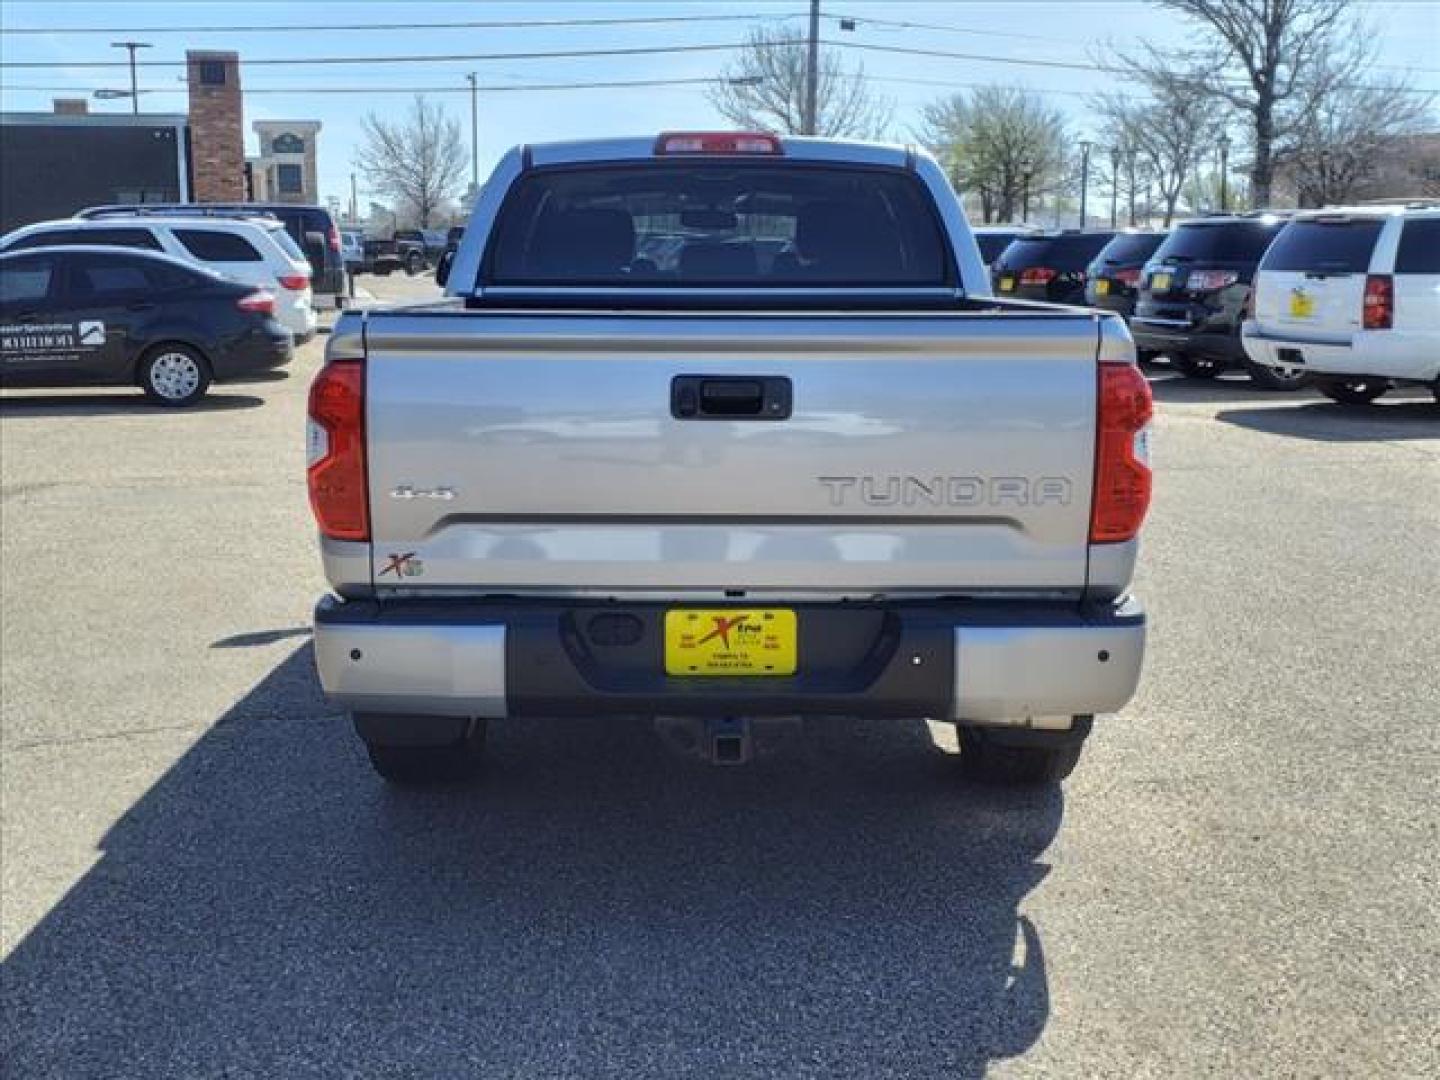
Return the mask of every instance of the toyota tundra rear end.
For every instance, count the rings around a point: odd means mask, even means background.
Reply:
[[[958,203],[933,160],[907,148],[758,135],[706,133],[522,147],[505,156],[486,187],[457,252],[442,265],[449,298],[433,305],[343,315],[310,395],[309,484],[331,593],[316,608],[315,653],[325,693],[349,710],[380,774],[403,783],[473,774],[489,718],[638,715],[695,718],[718,760],[743,759],[752,718],[861,715],[957,723],[963,768],[982,779],[1056,781],[1070,772],[1096,715],[1119,710],[1136,690],[1144,647],[1145,615],[1128,590],[1151,488],[1146,443],[1152,403],[1121,319],[1077,308],[994,299]]]

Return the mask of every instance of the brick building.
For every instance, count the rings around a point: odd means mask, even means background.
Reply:
[[[243,201],[247,198],[242,95],[238,53],[221,51],[187,51],[187,63],[193,200],[197,202]]]

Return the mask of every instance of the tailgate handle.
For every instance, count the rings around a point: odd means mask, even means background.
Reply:
[[[790,417],[792,410],[792,389],[790,378],[769,376],[721,376],[684,375],[673,378],[671,390],[671,411],[674,418],[692,420],[782,420]]]

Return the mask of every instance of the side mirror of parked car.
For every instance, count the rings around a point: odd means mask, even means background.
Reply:
[[[456,252],[452,249],[444,252],[440,257],[435,270],[435,280],[438,286],[444,287],[448,280]]]

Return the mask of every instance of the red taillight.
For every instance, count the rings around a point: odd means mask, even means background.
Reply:
[[[1363,328],[1367,330],[1393,329],[1394,306],[1393,280],[1390,275],[1373,275],[1367,275],[1363,299]]]
[[[321,533],[334,539],[360,541],[369,539],[368,505],[364,421],[364,369],[362,360],[331,361],[318,373],[310,389],[307,431],[307,481],[312,509]]]
[[[1125,285],[1134,287],[1139,282],[1140,276],[1140,272],[1138,268],[1125,268],[1114,271],[1110,276],[1115,280]]]
[[[236,301],[236,307],[242,311],[263,314],[273,314],[275,305],[275,297],[269,292],[261,290],[249,294],[240,298]]]
[[[778,155],[784,152],[778,136],[766,133],[728,132],[687,132],[683,133],[662,133],[657,140],[655,151],[656,155],[693,154],[763,154]]]
[[[332,223],[329,228],[328,233],[328,245],[331,250],[337,252],[341,251],[342,247],[340,233],[337,226]]]
[[[1232,271],[1215,271],[1192,271],[1186,280],[1186,286],[1189,290],[1206,292],[1219,290],[1234,284],[1238,279],[1238,275]]]
[[[302,274],[292,274],[280,276],[278,280],[280,285],[286,289],[297,291],[308,288],[310,284],[310,279],[308,275]]]
[[[1149,383],[1135,365],[1128,363],[1102,363],[1098,365],[1097,434],[1094,492],[1090,533],[1090,543],[1111,543],[1128,541],[1137,535],[1146,514],[1151,496],[1152,474],[1148,459],[1148,425],[1154,408]]]
[[[1024,269],[1020,276],[1020,284],[1025,285],[1046,285],[1057,276],[1056,269],[1045,267]]]

